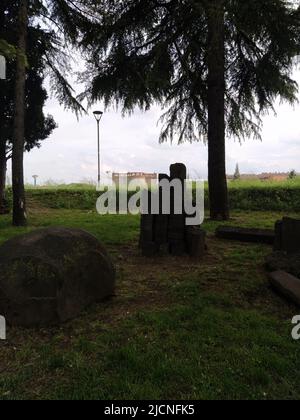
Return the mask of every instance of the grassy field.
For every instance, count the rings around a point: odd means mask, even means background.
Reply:
[[[291,320],[300,310],[283,300],[270,289],[264,267],[264,257],[271,252],[271,247],[222,241],[215,238],[212,233],[218,224],[206,221],[204,226],[209,231],[207,256],[200,263],[184,258],[161,257],[155,260],[140,257],[137,247],[140,218],[133,216],[99,216],[91,211],[52,210],[36,205],[30,210],[30,228],[18,230],[10,227],[10,216],[0,217],[0,242],[31,229],[53,225],[84,228],[106,244],[117,266],[118,277],[116,297],[110,301],[92,307],[77,319],[58,328],[31,330],[13,328],[8,330],[8,340],[0,343],[0,399],[300,399],[300,342],[294,342],[291,337]],[[271,212],[234,212],[230,224],[259,227],[270,227],[284,214]]]

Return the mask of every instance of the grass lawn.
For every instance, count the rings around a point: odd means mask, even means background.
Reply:
[[[8,340],[0,343],[0,399],[293,399],[300,398],[300,343],[291,339],[291,320],[300,310],[278,297],[269,287],[266,273],[263,266],[265,256],[272,251],[270,247],[217,240],[212,234],[218,223],[206,222],[205,227],[209,232],[207,257],[199,263],[185,258],[162,257],[155,260],[140,257],[137,247],[140,218],[133,216],[99,216],[92,212],[44,209],[36,207],[30,214],[30,228],[18,230],[11,227],[9,217],[0,217],[0,243],[15,235],[34,228],[56,225],[82,228],[94,234],[106,244],[117,266],[118,276],[117,295],[113,300],[92,307],[77,319],[58,328],[36,330],[8,329]],[[284,214],[260,212],[233,213],[231,224],[258,227],[270,227]]]

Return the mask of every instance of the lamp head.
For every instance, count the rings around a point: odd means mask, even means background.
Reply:
[[[93,113],[95,117],[96,121],[98,121],[98,123],[101,119],[103,115],[103,112],[101,111],[94,111]]]

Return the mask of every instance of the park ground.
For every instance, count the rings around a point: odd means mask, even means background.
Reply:
[[[0,243],[14,236],[36,228],[58,225],[85,229],[96,236],[107,246],[117,267],[117,295],[111,300],[91,307],[78,318],[58,328],[44,329],[8,328],[8,340],[0,343],[0,399],[300,399],[300,342],[291,340],[292,318],[300,313],[299,309],[277,296],[269,286],[267,274],[264,268],[264,258],[272,251],[270,246],[237,243],[216,239],[213,234],[218,224],[206,220],[204,227],[208,232],[208,254],[202,261],[197,262],[187,258],[160,257],[154,260],[141,257],[138,250],[139,216],[99,216],[94,211],[53,209],[30,201],[29,206],[30,227],[17,230],[11,226],[10,216],[0,217]],[[287,212],[235,211],[229,224],[269,228]]]

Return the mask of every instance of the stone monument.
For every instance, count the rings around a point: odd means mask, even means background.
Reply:
[[[171,189],[170,196],[170,214],[164,214],[162,206],[162,199],[163,189],[159,185],[159,210],[158,214],[151,214],[151,203],[153,196],[151,192],[147,191],[148,197],[148,214],[142,214],[141,219],[140,247],[144,256],[152,257],[161,254],[170,254],[176,256],[180,256],[187,254],[195,258],[201,258],[204,254],[206,250],[205,238],[207,233],[198,226],[192,227],[186,225],[186,215],[183,210],[182,214],[176,214],[175,209],[174,189]],[[178,163],[170,166],[170,175],[162,174],[159,175],[159,182],[166,180],[170,181],[175,180],[180,180],[182,187],[182,194],[184,190],[184,183],[187,177],[187,173],[185,165]],[[184,200],[183,193],[181,198]],[[184,205],[181,206],[184,210]]]

